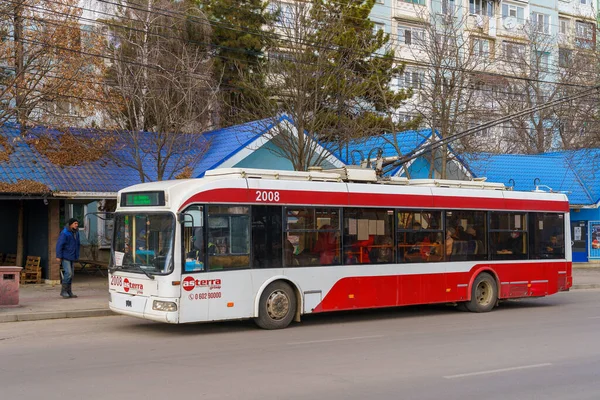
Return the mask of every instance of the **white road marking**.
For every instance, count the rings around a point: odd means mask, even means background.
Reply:
[[[537,364],[521,366],[507,368],[476,372],[445,376],[443,377],[446,379],[453,379],[467,377],[482,375],[498,373],[513,371],[527,369],[546,367],[553,365],[550,363],[543,363],[541,364]]]
[[[381,338],[385,336],[383,335],[375,335],[371,336],[362,336],[358,337],[340,338],[336,339],[320,340],[309,341],[299,342],[293,342],[287,344],[289,345],[296,345],[307,344],[322,343],[339,341],[358,340],[364,339]]]

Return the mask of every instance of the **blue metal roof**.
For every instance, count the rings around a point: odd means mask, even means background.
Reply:
[[[28,145],[22,136],[17,126],[8,124],[0,127],[0,135],[7,139],[14,147],[14,152],[10,154],[8,162],[0,162],[0,181],[7,183],[16,183],[21,180],[30,180],[44,184],[52,191],[75,192],[105,192],[112,193],[130,185],[140,183],[140,178],[137,171],[112,160],[104,159],[75,166],[60,166],[53,163],[45,156],[41,154],[33,147]],[[42,135],[59,136],[61,132],[43,127],[36,127],[28,130],[27,137],[32,138]],[[122,145],[117,145],[113,155],[117,159],[126,160],[131,158]],[[143,163],[146,170],[155,170],[152,166],[152,162],[147,156]],[[91,131],[79,130],[73,130],[74,134],[88,135]],[[151,133],[147,133],[144,137],[150,141]]]
[[[0,135],[8,140],[12,144],[14,151],[9,157],[9,162],[0,162],[0,181],[7,183],[16,183],[21,180],[30,180],[46,185],[50,191],[75,192],[100,192],[113,193],[125,187],[140,183],[141,181],[138,171],[126,165],[127,161],[131,162],[132,157],[127,148],[126,139],[122,138],[114,147],[111,159],[107,158],[74,166],[60,166],[53,163],[45,156],[41,154],[33,147],[28,145],[22,136],[17,126],[8,124],[0,127]],[[142,151],[142,164],[150,180],[156,180],[156,162],[153,158],[152,153]],[[35,127],[29,129],[26,137],[33,138],[42,135],[60,136],[61,132],[43,127]],[[155,133],[146,132],[139,136],[140,140],[139,146],[140,150],[152,145]],[[73,134],[86,135],[93,135],[92,131],[72,129]],[[191,152],[203,152],[204,145],[196,149],[187,149]],[[167,168],[167,175],[172,171],[174,159]]]
[[[571,204],[582,205],[591,205],[600,202],[600,180],[595,171],[600,171],[600,149],[585,149],[584,150],[560,152],[532,155],[508,154],[491,154],[483,153],[463,155],[462,159],[476,177],[487,177],[489,181],[504,183],[509,186],[514,186],[514,190],[529,191],[534,190],[537,185],[545,185],[555,191],[561,191],[566,193]]]
[[[44,184],[52,191],[75,192],[102,192],[113,193],[125,187],[141,182],[138,171],[125,165],[132,162],[130,150],[134,144],[127,143],[125,134],[113,151],[111,159],[106,158],[98,161],[88,162],[78,166],[58,166],[29,146],[22,138],[19,129],[14,125],[8,124],[0,127],[0,136],[5,137],[15,148],[7,163],[0,161],[0,182],[16,183],[20,180],[30,180]],[[193,142],[199,144],[199,148],[185,148],[189,153],[206,151],[191,176],[202,177],[206,170],[217,168],[267,132],[282,121],[292,122],[286,115],[275,117],[212,131],[202,134],[202,141]],[[153,133],[147,132],[140,136],[139,147],[143,154],[142,159],[144,170],[149,176],[149,180],[156,180],[156,162],[153,158],[153,152],[143,152],[143,148],[153,148]],[[61,132],[43,127],[29,129],[29,135],[33,137],[43,134],[58,136]],[[75,134],[92,135],[93,131],[72,129]],[[168,167],[166,176],[170,175]]]
[[[270,118],[251,122],[207,132],[203,135],[210,143],[208,150],[194,172],[194,176],[201,177],[208,170],[214,169],[226,161],[258,139],[276,125],[285,120],[291,121],[285,116],[281,116],[276,119]]]

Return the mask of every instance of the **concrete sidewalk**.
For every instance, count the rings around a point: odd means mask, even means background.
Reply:
[[[108,308],[108,277],[94,276],[81,274],[75,276],[72,287],[73,292],[79,298],[69,299],[63,299],[60,295],[61,286],[44,284],[36,285],[24,285],[20,287],[19,306],[13,307],[0,307],[0,323],[5,322],[27,321],[49,319],[87,317],[114,315]]]
[[[90,317],[114,315],[108,308],[108,281],[106,277],[92,276],[82,274],[75,277],[73,285],[73,292],[80,297],[73,299],[64,299],[59,296],[60,290],[60,285],[25,285],[20,288],[20,306],[0,308],[0,323],[5,322],[28,321],[48,319]],[[572,290],[583,289],[600,289],[600,264],[573,264],[573,276],[574,284]]]

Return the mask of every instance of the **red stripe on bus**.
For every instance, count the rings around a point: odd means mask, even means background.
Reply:
[[[326,192],[306,191],[284,190],[256,189],[237,189],[214,189],[207,191],[198,193],[189,198],[181,207],[181,209],[192,203],[224,203],[267,204],[271,205],[282,204],[307,205],[333,205],[344,206],[348,204],[348,192]],[[279,201],[265,201],[257,197],[264,192],[269,193],[277,192],[279,195]]]
[[[405,194],[357,193],[285,190],[222,188],[197,193],[184,202],[181,209],[192,203],[229,203],[252,204],[282,204],[305,205],[342,206],[366,207],[364,206],[427,208],[460,209],[503,210],[530,211],[569,212],[568,202],[543,200],[465,197],[457,196],[440,196]],[[258,197],[263,192],[277,192],[279,201],[265,201]]]
[[[561,290],[566,290],[572,286],[571,273],[571,262],[530,262],[487,265],[483,264],[476,265],[468,272],[460,272],[425,274],[353,277],[343,278],[336,282],[323,299],[311,312],[319,312],[399,306],[440,303],[451,303],[469,300],[470,286],[475,276],[474,272],[488,269],[496,274],[500,282],[498,294],[500,298],[539,297],[556,293]],[[558,273],[565,270],[565,274]]]

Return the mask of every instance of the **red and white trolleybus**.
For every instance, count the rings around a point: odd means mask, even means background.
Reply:
[[[491,311],[501,299],[545,296],[570,289],[572,282],[568,200],[562,193],[512,191],[501,184],[474,181],[408,180],[401,178],[378,179],[373,170],[347,169],[332,171],[297,172],[244,169],[225,169],[206,172],[205,178],[139,184],[120,191],[115,216],[109,280],[110,309],[118,313],[169,323],[180,323],[253,318],[260,327],[269,329],[284,328],[305,314],[331,311],[439,303],[451,303],[474,312]]]

